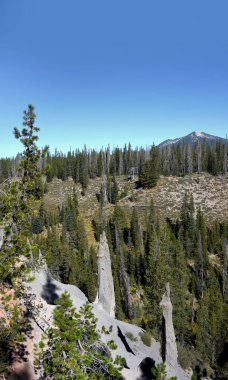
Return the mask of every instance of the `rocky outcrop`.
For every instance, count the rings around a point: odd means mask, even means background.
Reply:
[[[178,357],[176,341],[173,323],[172,316],[172,311],[173,309],[170,297],[170,290],[169,283],[167,283],[166,286],[166,290],[164,294],[160,303],[161,308],[162,306],[163,315],[165,323],[165,361],[168,369],[169,368],[177,368],[178,366],[178,360],[177,362]]]
[[[118,355],[122,356],[126,362],[126,368],[123,369],[122,374],[125,380],[142,380],[143,373],[146,371],[150,374],[149,367],[152,366],[154,361],[158,365],[162,360],[160,353],[160,344],[153,339],[150,347],[146,346],[142,341],[140,337],[142,331],[140,327],[118,320],[107,314],[99,303],[93,306],[93,312],[97,320],[97,327],[101,332],[103,326],[111,332],[109,334],[101,333],[101,340],[105,346],[108,341],[112,340],[117,344],[117,349],[112,351],[113,359]],[[30,349],[26,343],[26,350],[33,353],[33,343],[39,342],[41,336],[51,322],[52,312],[56,306],[46,302],[47,296],[46,291],[48,286],[48,290],[51,294],[55,293],[57,297],[65,291],[69,292],[74,305],[77,310],[89,300],[86,297],[76,286],[72,285],[63,284],[51,277],[46,268],[40,268],[38,272],[34,273],[35,280],[26,284],[28,298],[28,306],[32,315],[32,329],[31,333],[33,341],[29,343]],[[175,376],[179,380],[191,380],[191,373],[187,373],[181,369],[179,365],[172,369],[166,362],[168,377]],[[104,233],[101,238],[102,250],[106,246],[107,241]],[[135,337],[133,342],[129,336]],[[33,362],[32,356],[30,361]],[[23,376],[23,380],[27,378]]]
[[[99,243],[97,260],[98,270],[98,303],[102,306],[104,310],[106,310],[110,316],[115,316],[115,300],[114,285],[111,266],[111,261],[109,248],[105,232],[100,236],[100,241]]]
[[[3,243],[4,229],[1,225],[0,228],[0,249]]]

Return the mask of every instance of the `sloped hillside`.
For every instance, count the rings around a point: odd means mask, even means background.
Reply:
[[[73,180],[69,179],[65,181],[55,178],[48,185],[48,192],[45,194],[44,199],[45,204],[49,211],[54,211],[66,200],[68,196],[73,194],[73,189],[75,188],[77,192],[80,212],[84,220],[85,227],[87,232],[87,236],[91,244],[95,243],[94,234],[92,227],[91,221],[98,214],[100,207],[98,200],[98,196],[100,192],[101,184],[101,178],[97,177],[98,178],[90,179],[85,195],[80,194],[82,190],[80,184],[75,184]],[[130,193],[134,186],[134,182],[130,182],[126,181],[125,175],[118,178],[118,184],[121,192],[123,190],[124,186],[128,186]],[[112,212],[114,206],[111,204],[107,204],[105,208],[108,215]]]
[[[128,195],[119,201],[119,205],[127,211],[136,206],[138,209],[143,211],[150,203],[152,198],[161,218],[162,219],[169,218],[173,220],[178,219],[180,215],[181,204],[186,191],[193,194],[195,208],[200,207],[204,213],[207,222],[210,223],[216,220],[221,221],[228,218],[228,176],[214,176],[207,174],[195,174],[182,177],[161,177],[156,187],[151,189],[135,189],[135,182],[127,180],[126,176],[117,177],[120,193],[125,186],[128,190]],[[93,240],[93,233],[91,225],[91,220],[96,216],[99,211],[99,204],[97,194],[99,194],[101,185],[101,178],[96,178],[90,180],[85,196],[81,196],[81,185],[75,184],[72,180],[62,181],[58,179],[54,179],[48,186],[48,192],[45,196],[44,200],[49,210],[54,210],[66,200],[68,195],[72,194],[74,186],[77,190],[80,210],[84,218],[89,237]],[[105,209],[107,214],[111,213],[114,206],[108,203]]]
[[[125,207],[130,207],[134,206],[139,208],[143,208],[149,205],[151,199],[153,199],[155,205],[162,219],[167,218],[174,220],[180,218],[180,211],[183,198],[186,191],[192,194],[194,199],[195,209],[201,207],[202,211],[204,212],[206,221],[210,223],[216,220],[221,221],[228,218],[228,176],[212,176],[208,174],[196,174],[191,176],[179,177],[166,177],[160,178],[158,184],[155,188],[146,190],[138,190],[137,201],[133,203],[128,200],[120,201],[120,204]]]

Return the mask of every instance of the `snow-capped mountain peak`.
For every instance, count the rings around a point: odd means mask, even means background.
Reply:
[[[216,141],[223,140],[225,141],[226,140],[220,137],[211,135],[201,131],[195,131],[185,136],[173,139],[169,139],[164,141],[157,146],[161,148],[172,145],[185,143],[188,144],[194,144],[200,141],[202,142],[202,141],[206,140],[208,144],[209,143],[215,143]]]
[[[196,131],[195,134],[197,137],[204,137],[204,133],[200,131]]]

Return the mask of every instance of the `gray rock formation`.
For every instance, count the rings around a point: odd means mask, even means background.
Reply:
[[[108,341],[112,340],[117,344],[117,349],[111,352],[114,360],[117,355],[119,355],[126,359],[127,366],[123,369],[122,373],[125,380],[136,380],[140,378],[139,366],[145,359],[150,358],[155,361],[156,365],[162,361],[160,353],[160,344],[153,339],[150,347],[146,346],[139,337],[142,331],[140,327],[118,320],[108,315],[98,303],[93,306],[93,312],[97,320],[97,326],[100,331],[104,325],[108,331],[112,325],[110,334],[101,333],[101,340],[106,346]],[[47,296],[46,291],[48,290],[51,294],[54,292],[56,296],[60,296],[65,291],[69,292],[74,305],[77,310],[89,300],[87,298],[77,286],[64,284],[52,278],[47,269],[44,267],[34,274],[35,280],[25,285],[29,298],[30,312],[32,312],[32,327],[30,343],[26,345],[26,349],[32,356],[33,350],[33,344],[39,342],[42,333],[48,326],[51,322],[52,318],[52,312],[56,306],[46,302]],[[175,376],[179,380],[190,380],[193,372],[186,372],[181,369],[179,365],[174,368],[170,368],[167,364],[167,373],[168,377]],[[129,333],[136,338],[134,342],[128,338]],[[105,235],[101,237],[107,243]],[[126,340],[128,345],[134,354],[126,346]],[[41,378],[39,373],[36,379]],[[33,362],[31,355],[31,362]],[[47,284],[49,285],[47,290]]]
[[[164,294],[160,303],[161,308],[162,306],[164,321],[165,319],[165,361],[167,366],[167,370],[169,368],[177,368],[178,366],[178,360],[177,362],[178,356],[176,342],[175,334],[174,329],[172,317],[172,309],[173,309],[170,297],[170,290],[169,283],[167,283],[166,286],[166,290]]]
[[[3,243],[4,229],[4,228],[0,226],[0,249]]]
[[[111,266],[110,252],[106,236],[104,231],[100,237],[100,241],[99,243],[97,260],[98,270],[98,304],[102,305],[103,309],[107,311],[110,316],[115,317],[115,300],[114,285]]]

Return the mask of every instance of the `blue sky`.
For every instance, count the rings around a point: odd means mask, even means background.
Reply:
[[[187,134],[195,130],[201,130],[224,137],[228,130],[228,0],[212,1],[154,0],[117,0],[113,1],[101,0],[33,0],[0,0],[0,156],[10,156],[21,150],[20,144],[13,139],[12,130],[14,126],[21,127],[22,113],[28,103],[35,104],[37,115],[37,125],[41,128],[40,137],[40,145],[50,144],[52,152],[55,147],[64,151],[85,145],[97,148],[108,144],[122,146],[130,141],[133,146],[144,146],[160,142],[167,138],[173,138]]]

